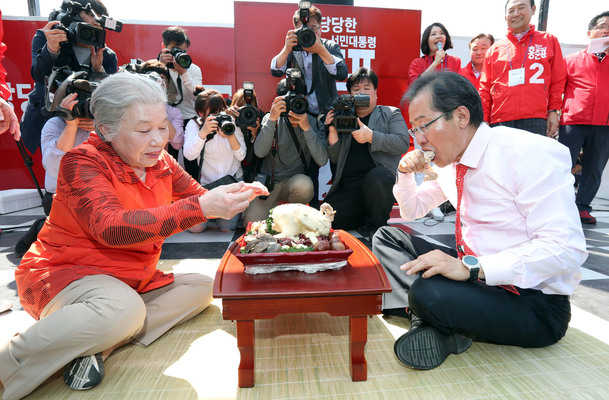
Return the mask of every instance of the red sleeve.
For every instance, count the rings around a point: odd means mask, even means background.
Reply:
[[[3,99],[7,100],[10,98],[11,94],[7,84],[6,83],[6,76],[7,74],[5,69],[2,64],[2,60],[5,58],[4,54],[7,48],[7,46],[2,42],[3,36],[3,32],[2,15],[0,10],[0,95]]]
[[[112,173],[100,154],[89,150],[85,147],[79,147],[63,155],[58,176],[58,194],[79,223],[97,242],[110,247],[129,247],[137,245],[154,243],[194,225],[205,221],[198,198],[205,190],[192,184],[192,181],[176,185],[177,181],[183,177],[181,168],[172,169],[171,173],[178,176],[171,178],[174,188],[173,196],[182,198],[168,205],[131,210],[124,209],[119,198],[121,186],[113,184]]]
[[[548,110],[560,110],[562,105],[562,98],[565,88],[567,77],[565,61],[562,52],[559,42],[555,36],[551,36],[552,44],[554,52],[554,56],[551,62],[551,68],[552,70],[549,91],[549,95]]]
[[[492,58],[494,57],[493,50],[492,46],[487,53],[481,74],[479,82],[478,89],[481,99],[484,116],[484,120],[488,123],[490,122],[490,118],[491,104],[492,101],[490,93],[491,85],[491,68]]]

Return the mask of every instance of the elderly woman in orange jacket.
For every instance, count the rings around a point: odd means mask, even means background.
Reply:
[[[100,383],[104,374],[103,361],[113,350],[128,342],[146,346],[177,324],[187,320],[204,310],[212,301],[212,280],[200,274],[167,274],[156,269],[164,238],[214,217],[229,218],[245,209],[257,193],[237,183],[207,191],[188,175],[164,149],[168,139],[169,125],[165,111],[166,96],[158,83],[135,74],[123,73],[106,78],[94,92],[91,101],[97,134],[92,134],[86,142],[65,154],[61,162],[53,208],[36,241],[25,255],[15,274],[21,305],[38,321],[27,330],[0,344],[0,379],[5,387],[4,399],[16,399],[25,396],[67,363],[63,376],[67,385],[76,390],[90,389]]]

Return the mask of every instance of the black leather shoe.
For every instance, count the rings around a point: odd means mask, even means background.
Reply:
[[[472,345],[472,339],[459,333],[448,336],[441,333],[431,326],[423,322],[419,319],[418,321],[412,321],[410,330],[399,338],[394,345],[394,351],[399,360],[403,363],[415,369],[423,370],[427,370],[435,368],[441,365],[446,358],[451,354],[459,354],[467,350]]]

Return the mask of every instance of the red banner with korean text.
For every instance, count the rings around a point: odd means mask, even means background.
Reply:
[[[298,4],[235,2],[235,27],[184,26],[191,40],[189,51],[194,63],[202,69],[204,87],[218,90],[228,98],[246,81],[253,81],[259,100],[259,106],[266,111],[273,100],[278,79],[270,74],[271,59],[283,48],[286,31],[292,28],[292,16]],[[367,8],[331,5],[322,5],[322,37],[335,40],[341,47],[350,73],[362,66],[372,68],[379,75],[378,104],[398,106],[407,85],[407,71],[411,60],[419,56],[421,11]],[[7,82],[11,90],[10,101],[20,118],[26,106],[27,96],[34,84],[30,75],[31,59],[31,41],[36,30],[46,25],[46,18],[17,18],[4,15],[4,42],[8,47],[3,64],[8,73]],[[161,47],[161,31],[172,24],[164,25],[126,22],[121,33],[108,32],[106,42],[118,55],[119,66],[138,58],[143,60],[156,59]],[[0,190],[19,188],[33,188],[34,184],[12,137],[0,134]],[[35,174],[40,185],[44,185],[44,172],[41,161],[41,153],[38,149],[33,156]],[[338,82],[339,93],[346,93],[345,82]]]

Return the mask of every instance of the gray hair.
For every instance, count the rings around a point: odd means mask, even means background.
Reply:
[[[152,80],[132,73],[117,73],[104,79],[93,93],[91,99],[91,108],[94,118],[96,131],[101,140],[110,141],[116,137],[125,118],[129,107],[136,104],[155,104],[160,103],[165,104],[167,101],[166,94],[160,85]],[[102,125],[105,129],[104,135],[99,131]]]

